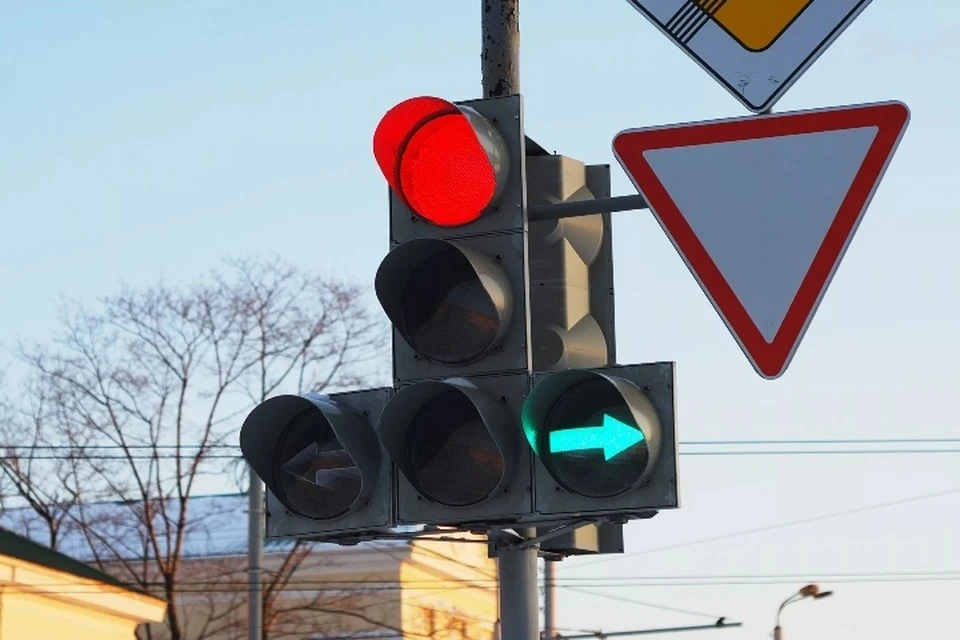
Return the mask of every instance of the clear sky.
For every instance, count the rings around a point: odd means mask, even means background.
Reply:
[[[479,0],[226,2],[8,2],[0,20],[0,215],[2,223],[0,338],[42,337],[51,326],[60,293],[87,300],[114,291],[120,280],[193,279],[229,256],[281,254],[299,264],[369,284],[387,247],[386,189],[371,154],[371,134],[382,112],[404,98],[424,93],[464,100],[480,96]],[[910,129],[789,372],[773,383],[756,376],[650,214],[618,213],[614,226],[619,361],[678,361],[680,440],[956,437],[960,247],[957,195],[956,63],[960,60],[960,5],[951,0],[876,1],[778,105],[780,111],[898,98],[913,109]],[[563,628],[616,630],[711,621],[624,602],[624,598],[744,620],[747,627],[686,637],[768,638],[777,604],[804,582],[815,579],[836,589],[835,598],[792,606],[784,619],[787,639],[868,640],[956,636],[960,629],[960,493],[663,551],[662,547],[960,488],[960,455],[682,456],[683,508],[628,527],[627,556],[562,563],[559,622]],[[611,139],[621,129],[745,114],[741,106],[623,0],[526,0],[522,9],[522,82],[529,134],[546,147],[592,163],[613,163],[615,194],[633,191],[612,157]]]

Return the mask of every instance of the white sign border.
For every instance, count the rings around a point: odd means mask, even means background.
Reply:
[[[855,4],[831,32],[824,37],[792,72],[785,74],[769,74],[770,76],[783,75],[783,78],[777,78],[776,88],[761,104],[753,104],[717,67],[722,65],[710,66],[701,55],[676,39],[661,22],[648,5],[652,4],[651,0],[626,0],[632,6],[672,42],[683,51],[751,112],[761,114],[769,112],[772,108],[807,70],[859,16],[873,0],[854,0]],[[838,0],[815,0],[794,22],[802,24],[801,18],[810,15],[811,10]],[[774,42],[769,49],[755,53],[740,49],[746,56],[764,55],[778,44]],[[732,44],[736,42],[732,37],[727,36]]]

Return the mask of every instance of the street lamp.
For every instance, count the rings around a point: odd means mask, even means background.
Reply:
[[[776,621],[776,625],[774,629],[774,640],[782,640],[782,630],[780,624],[780,617],[785,607],[790,604],[807,598],[820,599],[828,597],[832,595],[833,591],[820,591],[818,584],[810,584],[805,586],[785,600],[780,606],[777,613]]]

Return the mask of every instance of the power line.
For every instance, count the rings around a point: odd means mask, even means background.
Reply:
[[[800,456],[887,455],[960,454],[960,448],[954,449],[859,449],[837,450],[748,450],[722,451],[681,451],[679,455],[700,457],[713,456],[723,457],[738,456],[782,456],[787,455]],[[138,451],[132,451],[126,455],[77,452],[64,455],[49,455],[45,453],[38,455],[0,455],[0,460],[71,460],[75,459],[106,460],[154,460],[162,453],[161,459],[168,460],[176,457],[164,452],[168,450],[160,450],[154,453],[145,453]],[[178,456],[192,458],[241,460],[242,456],[235,454],[205,453],[199,451]],[[150,450],[147,446],[142,448]]]
[[[632,599],[610,594],[592,593],[588,589],[620,589],[628,587],[685,587],[742,586],[792,584],[804,580],[829,579],[830,584],[882,584],[960,582],[960,571],[924,574],[873,574],[844,576],[839,574],[771,574],[751,576],[677,576],[669,581],[640,579],[622,583],[603,583],[581,586],[558,585],[565,589],[653,608],[702,617],[717,618],[709,614]],[[295,580],[287,584],[284,590],[293,591],[308,590],[315,593],[356,594],[407,591],[422,591],[430,593],[441,593],[469,589],[494,590],[497,581],[473,581],[465,579],[437,580],[438,585],[423,584],[431,581],[400,581],[362,587],[363,581],[328,581],[317,578],[310,580]],[[203,593],[246,593],[250,583],[245,580],[198,580],[182,574],[178,579],[183,585],[174,590],[180,594]],[[98,593],[109,589],[112,585],[62,583],[63,588],[54,582],[36,588],[49,592],[45,587],[55,587],[57,593]],[[129,582],[120,580],[122,586],[112,588],[159,589],[165,585],[160,581],[145,581]]]
[[[960,453],[960,449],[862,449],[858,450],[794,450],[720,451],[694,452],[680,452],[680,455],[689,456],[765,456],[788,455],[810,456],[823,455],[888,455],[892,454],[901,455],[946,454],[955,454]]]
[[[757,439],[721,440],[698,440],[680,441],[681,446],[699,447],[722,446],[803,446],[816,445],[821,446],[838,445],[947,444],[960,444],[960,437],[948,438],[866,438],[844,439]],[[73,445],[35,444],[26,445],[8,444],[0,444],[0,449],[39,450],[104,449],[111,450],[144,448],[149,449],[195,449],[199,448],[210,449],[239,449],[239,444],[155,444],[133,444],[127,445],[107,444]]]
[[[789,584],[818,578],[818,574],[810,574],[797,577],[771,577],[763,579],[744,580],[695,580],[683,581],[679,580],[671,582],[663,581],[639,581],[611,584],[604,583],[588,585],[592,588],[608,589],[615,588],[646,587],[650,588],[665,587],[704,587],[727,586],[755,586]],[[830,580],[831,584],[875,584],[960,582],[960,572],[949,575],[911,576],[897,577],[899,576],[870,578],[836,578]]]
[[[835,445],[840,444],[844,445],[857,444],[939,444],[960,443],[960,437],[953,437],[949,438],[868,438],[846,439],[802,439],[798,440],[782,439],[754,440],[749,439],[741,440],[722,440],[680,441],[680,445],[695,446],[728,446],[751,445]]]
[[[634,581],[657,582],[711,580],[746,580],[791,579],[799,580],[814,577],[821,580],[858,579],[880,579],[922,577],[960,577],[960,568],[955,569],[911,571],[890,571],[812,572],[792,573],[780,572],[765,574],[708,574],[625,576],[606,576],[594,578],[566,578],[560,582],[579,581],[578,587],[587,582],[603,581],[604,586],[618,586],[621,581]]]
[[[960,568],[947,570],[884,572],[820,572],[752,574],[691,574],[671,576],[635,576],[562,579],[557,586],[569,590],[589,593],[589,589],[613,589],[628,586],[680,586],[736,583],[749,584],[780,584],[813,579],[834,582],[933,582],[943,580],[960,580]],[[438,592],[462,589],[494,589],[497,584],[496,578],[440,578],[380,580],[372,579],[332,579],[315,577],[309,579],[293,580],[287,586],[292,589],[314,589],[322,591],[379,592],[405,589]],[[180,577],[186,588],[177,589],[182,592],[192,592],[197,588],[215,587],[224,590],[245,590],[250,583],[239,575],[243,570],[238,568],[236,580],[225,576],[205,579],[184,575]],[[596,596],[684,614],[712,618],[720,617],[712,614],[627,598],[617,595],[593,593]],[[126,585],[149,589],[165,587],[163,580],[138,580],[134,582],[120,581]],[[64,586],[92,587],[97,585],[76,585],[64,582]],[[575,584],[566,584],[570,581],[580,581]],[[56,586],[57,582],[50,582],[49,586]]]
[[[623,561],[624,558],[663,552],[742,536],[785,528],[882,509],[934,499],[960,493],[960,487],[944,491],[907,498],[835,512],[828,513],[801,519],[747,529],[720,535],[683,542],[595,560],[581,563],[571,568],[576,569],[614,561]]]
[[[587,589],[571,586],[559,585],[561,588],[609,600],[614,600],[651,608],[694,616],[707,618],[715,620],[723,617],[710,614],[669,606],[657,604],[630,598],[619,595],[606,594],[593,592]]]

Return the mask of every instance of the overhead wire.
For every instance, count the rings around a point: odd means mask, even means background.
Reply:
[[[565,585],[558,585],[563,589],[605,599],[618,601],[655,609],[699,617],[708,618],[714,620],[721,618],[721,616],[691,610],[682,608],[674,607],[626,597],[621,595],[597,593],[583,588]]]
[[[960,570],[947,574],[919,574],[911,575],[889,574],[872,574],[859,577],[854,574],[847,576],[814,573],[796,574],[768,574],[742,578],[718,576],[678,576],[670,581],[642,580],[620,583],[601,583],[582,586],[557,585],[566,590],[585,592],[591,589],[619,589],[627,587],[701,587],[724,586],[757,586],[795,583],[802,580],[829,579],[831,584],[878,584],[960,582]],[[333,582],[319,579],[289,582],[286,591],[308,590],[317,593],[329,592],[333,594],[356,594],[407,591],[424,591],[426,595],[469,589],[494,590],[496,583],[478,584],[468,580],[441,580],[454,586],[419,585],[407,581],[376,585],[375,581],[367,582],[371,586],[362,587],[363,580],[351,585],[340,581]],[[146,582],[121,582],[124,586],[105,584],[78,584],[65,582],[61,586],[54,582],[43,585],[25,586],[24,589],[35,589],[50,593],[53,586],[57,593],[97,593],[117,589],[147,590],[164,588],[162,581]],[[181,594],[198,593],[247,593],[249,581],[197,580],[185,575],[178,578],[185,584],[174,591]],[[618,595],[593,593],[598,597],[620,600],[643,606],[703,617],[716,617],[705,613],[625,598]]]
[[[960,444],[960,437],[943,437],[941,438],[863,438],[795,439],[756,439],[680,440],[679,445],[691,447],[730,446],[800,446],[815,445],[819,446],[838,445],[948,444]],[[145,448],[150,449],[198,449],[240,449],[238,444],[132,444],[127,445],[107,444],[73,445],[51,444],[37,444],[21,445],[9,444],[0,444],[0,449],[39,450],[101,449],[112,450]]]
[[[625,558],[664,552],[743,536],[786,528],[888,508],[960,494],[960,487],[947,490],[900,499],[839,511],[831,512],[805,518],[745,529],[709,537],[696,539],[619,555],[607,558],[601,558],[579,563],[569,569],[574,570],[614,561],[621,561]]]

